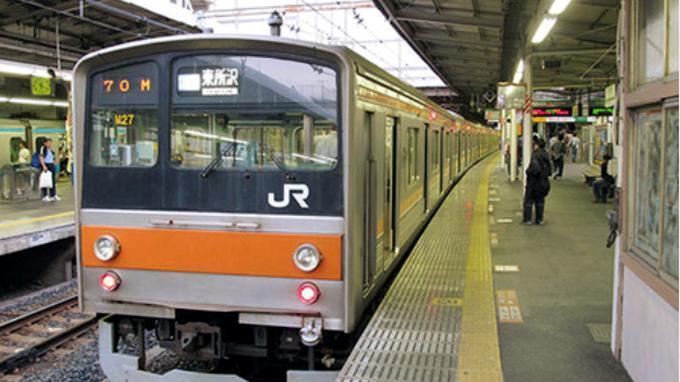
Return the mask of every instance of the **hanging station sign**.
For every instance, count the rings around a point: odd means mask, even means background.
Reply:
[[[592,116],[600,117],[605,116],[612,116],[613,114],[613,107],[591,107],[589,111],[589,115]]]
[[[501,117],[501,111],[496,109],[486,109],[484,115],[486,121],[489,122],[499,122]]]
[[[53,91],[52,83],[52,79],[50,78],[35,76],[30,77],[31,90],[31,94],[35,96],[48,96],[52,95]]]
[[[534,123],[592,123],[597,121],[597,117],[592,116],[586,117],[561,116],[550,116],[546,117],[540,116],[541,117],[534,116],[532,119]]]
[[[525,101],[526,87],[523,85],[517,85],[506,83],[498,83],[498,90],[497,102],[496,109],[523,109],[525,105]]]
[[[536,108],[532,109],[532,115],[535,117],[568,117],[572,116],[572,111],[570,108],[562,107],[548,107],[544,108]]]

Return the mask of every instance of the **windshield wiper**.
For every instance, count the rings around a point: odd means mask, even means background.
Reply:
[[[202,171],[200,174],[200,178],[207,178],[210,173],[223,161],[223,157],[227,155],[227,154],[234,146],[234,142],[230,142],[216,157],[214,157],[211,161]]]
[[[273,151],[268,145],[261,141],[261,146],[271,159],[280,171],[282,171],[288,180],[293,180],[294,178],[289,171],[286,166],[282,159],[276,156],[276,155]]]

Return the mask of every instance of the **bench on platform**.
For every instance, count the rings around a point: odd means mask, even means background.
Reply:
[[[601,174],[600,166],[593,164],[585,164],[582,166],[581,173],[585,178],[585,182],[588,186],[592,186],[593,183]]]

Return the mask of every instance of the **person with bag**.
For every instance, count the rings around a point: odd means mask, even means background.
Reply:
[[[545,203],[545,198],[548,194],[550,190],[550,184],[549,179],[551,172],[551,166],[549,156],[545,149],[545,141],[535,135],[532,139],[532,153],[529,165],[526,170],[527,178],[523,207],[523,219],[522,224],[528,225],[532,225],[532,209],[535,205],[535,218],[534,223],[542,226],[543,222]]]
[[[550,147],[552,160],[555,171],[554,179],[556,179],[563,176],[564,160],[565,155],[567,151],[566,143],[565,145],[564,140],[564,135],[560,133],[556,142]]]
[[[62,199],[57,195],[56,184],[56,176],[55,155],[53,150],[51,149],[52,145],[52,139],[47,138],[39,150],[38,157],[42,171],[39,181],[40,186],[43,197],[43,202],[58,201]]]

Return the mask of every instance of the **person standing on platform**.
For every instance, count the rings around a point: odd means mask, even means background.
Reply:
[[[580,140],[576,134],[575,132],[574,134],[571,143],[571,150],[572,162],[576,162],[577,161],[581,143]]]
[[[549,156],[545,149],[545,141],[535,135],[532,139],[532,153],[529,165],[526,170],[527,178],[523,207],[523,219],[522,224],[528,225],[532,224],[532,209],[535,205],[535,218],[534,223],[538,225],[542,225],[544,216],[545,198],[548,194],[550,189],[550,184],[549,179],[551,172],[551,166]]]
[[[610,154],[605,154],[603,158],[604,159],[601,165],[601,179],[599,179],[593,183],[593,191],[595,198],[594,203],[606,203],[609,192],[610,187],[615,184],[615,180],[613,176],[608,173],[608,165],[611,158]]]
[[[564,157],[567,151],[566,146],[564,142],[564,134],[559,134],[556,142],[550,147],[553,165],[554,171],[555,169],[554,179],[556,179],[563,176],[564,161]]]
[[[31,154],[26,142],[22,139],[19,143],[19,150],[17,163],[21,165],[28,165],[30,162],[31,158]]]
[[[55,152],[51,149],[52,145],[52,139],[49,138],[45,140],[39,152],[39,160],[43,172],[51,172],[52,182],[52,188],[42,188],[43,199],[42,200],[47,202],[52,201],[58,201],[62,199],[57,195],[56,186],[56,179]]]

